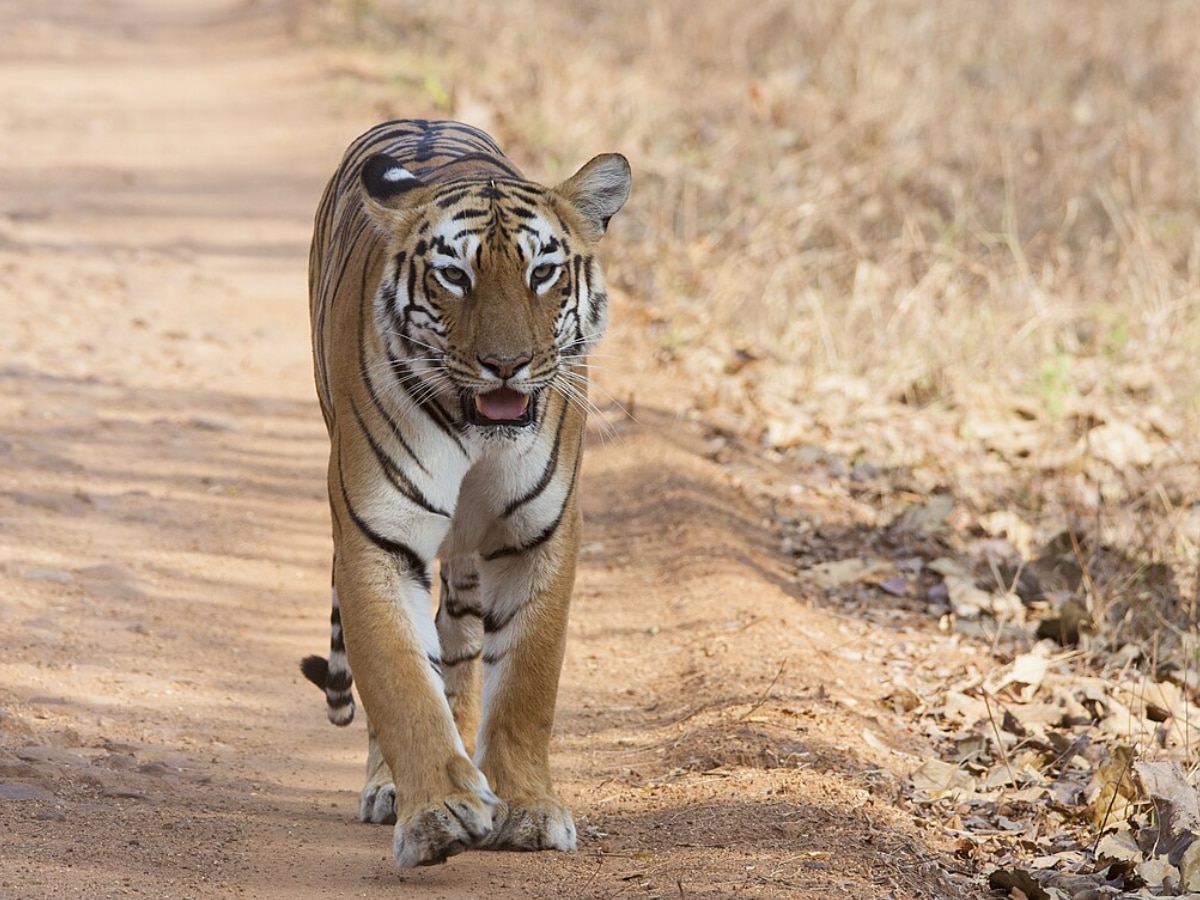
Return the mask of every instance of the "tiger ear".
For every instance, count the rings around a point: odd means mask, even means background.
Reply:
[[[374,154],[363,163],[360,173],[364,207],[369,216],[382,228],[389,231],[410,225],[415,221],[428,198],[429,187],[394,158],[384,154]]]
[[[396,197],[423,186],[423,182],[402,165],[398,160],[386,154],[378,153],[371,156],[363,163],[361,171],[361,181],[364,189],[369,197],[382,205],[390,206]]]
[[[594,229],[593,239],[599,239],[606,230],[610,219],[626,203],[631,187],[631,170],[627,159],[621,154],[611,153],[597,156],[582,167],[577,173],[555,188],[555,192],[569,202]]]

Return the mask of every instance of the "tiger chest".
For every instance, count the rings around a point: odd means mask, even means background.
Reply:
[[[543,538],[555,530],[571,500],[575,461],[564,459],[560,447],[538,440],[529,443],[487,448],[463,479],[447,537],[437,555],[443,559],[452,559],[477,553],[484,561],[515,555],[537,547]]]

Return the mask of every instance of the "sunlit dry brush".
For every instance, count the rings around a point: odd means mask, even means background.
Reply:
[[[391,0],[330,0],[321,15],[370,66],[348,69],[353,97],[376,114],[454,115],[485,127],[530,171],[551,179],[603,147],[620,147],[634,162],[635,190],[612,249],[617,292],[629,301],[603,353],[619,355],[648,333],[658,355],[693,374],[693,407],[780,451],[810,442],[877,463],[912,467],[945,484],[976,514],[1013,509],[1044,539],[1069,524],[1129,551],[1132,569],[1168,559],[1192,595],[1200,529],[1197,451],[1200,339],[1200,33],[1187,0],[981,4],[923,0],[734,3],[521,0],[482,6],[461,0],[419,6]]]

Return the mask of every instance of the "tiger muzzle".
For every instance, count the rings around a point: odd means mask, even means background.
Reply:
[[[533,423],[536,405],[531,394],[516,390],[506,384],[491,390],[473,393],[464,404],[469,422],[480,426],[525,426]],[[477,357],[479,363],[486,372],[506,382],[514,377],[521,369],[529,364],[532,358],[529,354],[522,353],[511,356],[492,354]]]
[[[534,396],[506,387],[502,387],[486,392],[475,393],[464,399],[464,408],[468,422],[475,425],[487,427],[502,426],[520,427],[533,424],[535,417],[536,405]]]

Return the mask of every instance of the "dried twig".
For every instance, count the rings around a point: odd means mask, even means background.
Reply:
[[[737,721],[742,721],[746,719],[764,704],[769,696],[770,692],[779,680],[786,668],[787,660],[784,659],[774,677],[760,696],[750,708],[745,713],[738,717]]]
[[[1008,773],[1011,786],[1015,789],[1018,787],[1017,781],[1001,737],[1000,730],[994,716],[988,691],[981,691],[990,722],[1002,761]]]

